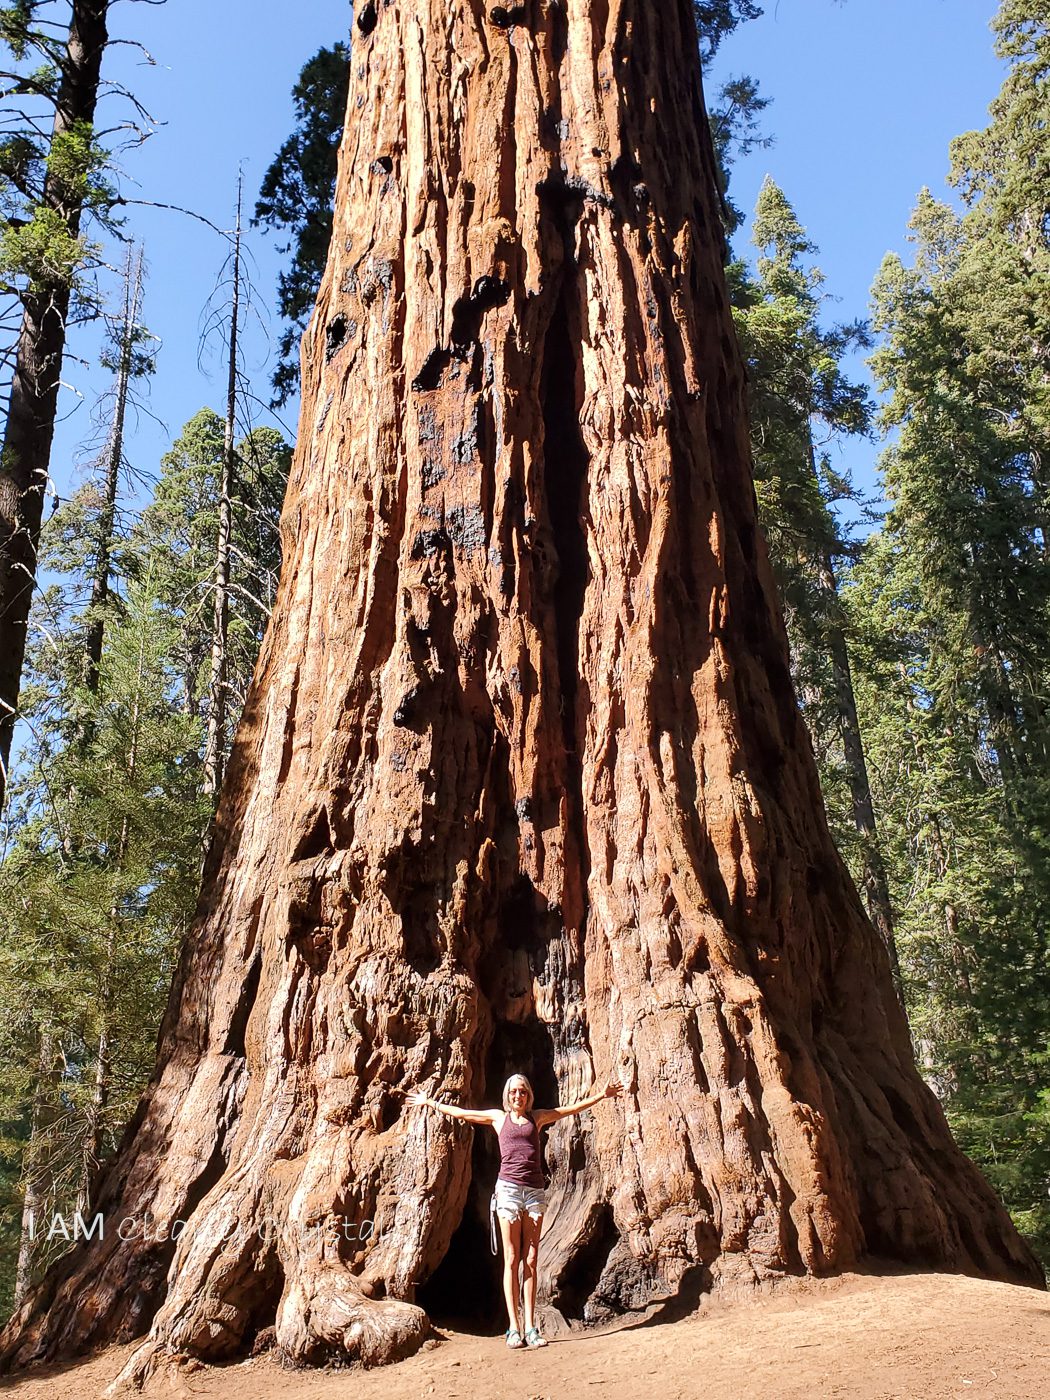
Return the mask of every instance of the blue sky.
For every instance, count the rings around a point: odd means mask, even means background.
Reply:
[[[749,211],[767,170],[785,190],[821,251],[821,263],[831,285],[844,299],[844,315],[862,314],[868,288],[886,250],[903,248],[904,230],[917,194],[925,183],[943,196],[951,138],[987,122],[987,107],[1001,83],[1001,68],[993,53],[989,25],[995,0],[772,0],[763,18],[742,27],[719,54],[712,88],[725,72],[757,75],[764,94],[772,99],[763,123],[776,138],[771,149],[755,151],[734,173],[733,198]]]
[[[348,34],[351,10],[345,0],[307,0],[293,16],[289,5],[272,0],[172,0],[164,5],[115,5],[110,32],[143,44],[156,62],[152,67],[130,46],[110,49],[103,74],[129,87],[160,124],[144,146],[123,158],[125,196],[195,209],[222,227],[232,226],[237,172],[243,163],[247,211],[250,215],[263,173],[293,126],[291,91],[304,61],[320,47]],[[221,239],[202,224],[173,212],[130,206],[125,230],[144,241],[149,269],[143,320],[163,342],[147,405],[163,426],[142,415],[129,451],[138,469],[155,473],[160,458],[183,423],[206,403],[222,411],[226,376],[214,355],[204,359],[212,377],[201,376],[197,363],[202,313],[227,251]],[[107,383],[107,376],[68,362],[64,378],[85,394],[81,406],[73,393],[64,395],[66,417],[57,436],[52,475],[62,496],[81,478],[75,466],[81,441],[90,434],[89,403]],[[275,342],[281,326],[271,308],[278,267],[273,238],[255,230],[248,241],[256,263],[250,270]],[[266,338],[251,326],[245,365],[261,398],[269,398]],[[70,347],[81,356],[93,355],[92,336],[81,334]],[[106,124],[126,110],[113,98]]]
[[[727,75],[753,74],[771,103],[763,114],[763,127],[776,140],[738,163],[731,180],[734,202],[749,214],[767,172],[781,186],[820,252],[817,261],[826,276],[827,320],[848,322],[867,316],[870,285],[886,252],[894,249],[908,260],[907,223],[919,192],[925,184],[940,198],[951,197],[945,182],[952,137],[987,123],[987,106],[1001,86],[1003,69],[993,52],[990,22],[996,7],[994,0],[772,0],[762,18],[742,26],[719,53],[708,83],[709,102]],[[844,445],[839,459],[865,491],[875,490],[877,445],[861,441]],[[855,379],[868,378],[862,359],[856,356],[848,368]],[[751,255],[746,229],[737,234],[736,252]]]
[[[742,27],[720,53],[709,87],[728,74],[753,73],[772,102],[763,119],[776,144],[740,163],[734,174],[733,198],[749,211],[767,170],[782,185],[816,244],[832,297],[828,318],[850,320],[866,314],[868,288],[885,251],[904,248],[908,214],[923,183],[942,193],[951,137],[983,122],[1001,79],[988,28],[993,0],[773,0],[763,18]],[[114,8],[114,32],[142,42],[157,61],[151,68],[130,48],[112,49],[106,71],[130,86],[164,126],[126,161],[128,195],[191,207],[226,227],[231,221],[237,168],[243,163],[249,208],[265,168],[292,125],[290,90],[303,62],[320,46],[346,34],[351,14],[345,0],[310,0],[295,11],[276,0],[170,0],[165,6],[119,5]],[[200,317],[224,255],[220,240],[201,225],[173,213],[132,207],[128,227],[145,241],[150,271],[144,319],[163,341],[150,407],[166,427],[143,418],[131,450],[139,469],[152,472],[172,435],[203,404],[221,405],[223,375],[214,358],[209,381],[196,368]],[[68,494],[78,443],[90,430],[86,404],[63,423],[56,443],[53,476],[62,494]],[[250,241],[257,262],[254,277],[262,306],[271,305],[278,264],[271,238],[256,232]],[[246,362],[261,396],[267,397],[264,340],[255,334]],[[851,446],[846,459],[862,481],[871,483],[874,446]],[[66,375],[90,400],[106,379],[71,362]],[[88,359],[93,353],[90,336],[81,334],[71,348]]]

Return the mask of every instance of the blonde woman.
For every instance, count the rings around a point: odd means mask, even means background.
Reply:
[[[539,1131],[552,1123],[594,1107],[606,1097],[618,1097],[622,1086],[610,1083],[605,1089],[564,1108],[533,1110],[533,1090],[526,1076],[518,1074],[508,1079],[502,1092],[503,1109],[471,1110],[440,1103],[418,1090],[407,1098],[409,1104],[436,1109],[447,1116],[470,1123],[492,1127],[499,1137],[501,1164],[495,1191],[496,1207],[503,1244],[503,1285],[509,1321],[506,1342],[513,1349],[548,1345],[535,1323],[536,1265],[546,1199]]]

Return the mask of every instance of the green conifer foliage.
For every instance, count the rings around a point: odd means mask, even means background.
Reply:
[[[929,1074],[963,1143],[990,1176],[1038,1250],[1050,1262],[1050,1121],[1045,1084],[1050,1040],[1050,549],[1047,488],[1050,229],[1047,220],[1050,12],[1034,0],[1005,0],[994,22],[998,51],[1011,65],[987,126],[952,143],[952,179],[965,199],[962,214],[923,191],[913,217],[914,266],[888,256],[874,285],[875,325],[885,338],[872,362],[887,397],[883,420],[896,436],[882,459],[890,516],[858,567],[849,597],[854,622],[859,698],[897,905],[913,1028]]]
[[[66,1241],[40,1235],[28,1251],[22,1202],[35,1211],[37,1222],[90,1207],[93,1168],[111,1151],[153,1065],[155,1041],[177,951],[194,911],[200,871],[200,840],[212,807],[201,791],[214,548],[224,424],[210,409],[193,418],[164,459],[154,499],[137,520],[113,508],[98,480],[90,480],[47,522],[41,564],[55,581],[36,601],[23,705],[30,737],[12,786],[0,872],[0,1162],[0,1204],[7,1203],[0,1232],[0,1299],[11,1300],[18,1271],[27,1282]],[[233,507],[230,631],[232,718],[243,701],[276,587],[280,556],[277,525],[291,451],[274,429],[254,429],[237,446],[238,488]],[[102,604],[89,604],[100,536],[107,530],[112,583]],[[102,649],[94,685],[85,682],[85,638],[101,623]]]
[[[714,55],[725,38],[735,30],[742,22],[759,17],[763,13],[762,8],[751,0],[692,0],[700,43],[702,61],[706,64]]]
[[[280,251],[291,254],[290,263],[278,278],[278,308],[286,323],[279,342],[279,356],[273,379],[275,406],[283,404],[297,391],[299,342],[316,298],[331,237],[338,149],[343,130],[349,84],[349,47],[341,41],[328,48],[323,47],[304,65],[292,94],[297,124],[266,172],[255,209],[255,221],[288,235]]]
[[[99,314],[99,301],[93,273],[100,265],[98,246],[86,235],[89,221],[112,233],[117,224],[115,166],[100,141],[118,139],[125,149],[147,136],[145,110],[132,98],[132,119],[98,132],[95,117],[103,85],[102,64],[108,46],[111,0],[20,0],[0,8],[0,47],[3,51],[3,88],[0,94],[0,282],[10,301],[0,320],[0,335],[8,337],[4,352],[10,370],[0,462],[0,799],[2,803],[16,719],[64,356],[69,329],[79,320]],[[117,84],[109,92],[124,93]]]
[[[737,325],[749,369],[752,449],[757,496],[787,621],[797,691],[814,741],[831,827],[862,888],[898,978],[893,915],[857,713],[850,662],[848,618],[840,596],[839,571],[852,546],[841,534],[834,506],[853,494],[849,484],[834,469],[827,449],[838,436],[868,433],[872,408],[866,389],[846,379],[840,364],[850,346],[867,342],[863,325],[826,329],[820,325],[823,277],[812,261],[816,251],[783,192],[767,177],[756,206],[752,238],[760,253],[753,279],[738,265],[732,269]]]
[[[31,739],[10,792],[9,841],[0,866],[0,1102],[9,1129],[2,1146],[6,1181],[34,1186],[38,1225],[54,1214],[90,1208],[90,1178],[97,1161],[112,1149],[149,1072],[175,954],[188,924],[196,892],[199,833],[205,810],[196,790],[199,725],[171,704],[170,628],[148,571],[112,601],[96,693],[81,686],[83,620],[64,611],[57,586],[40,598],[23,702]],[[9,1257],[16,1250],[21,1208],[8,1197],[5,1238]],[[34,1270],[65,1243],[40,1236],[33,1254]],[[3,1283],[10,1289],[14,1270],[3,1270]]]

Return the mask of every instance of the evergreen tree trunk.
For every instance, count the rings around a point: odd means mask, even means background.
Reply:
[[[27,636],[27,625],[36,575],[37,554],[53,436],[71,293],[68,279],[26,292],[0,460],[0,805],[4,798]],[[73,0],[70,29],[56,105],[52,142],[94,122],[102,59],[106,43],[109,0]],[[43,205],[57,214],[73,237],[79,234],[82,207],[70,190],[80,190],[80,184],[49,175],[44,182]]]
[[[44,1028],[40,1034],[37,1075],[31,1116],[29,1142],[23,1157],[23,1173],[25,1180],[22,1217],[13,1301],[16,1309],[20,1306],[31,1285],[36,1248],[36,1232],[44,1218],[49,1194],[41,1185],[49,1178],[46,1164],[42,1171],[38,1153],[52,1111],[49,1087],[53,1092],[56,1064],[54,1043],[50,1029]]]
[[[44,1213],[40,1206],[44,1198],[36,1178],[31,1176],[26,1181],[23,1199],[23,1206],[13,1299],[14,1308],[18,1309],[27,1293],[32,1281],[33,1264],[35,1253],[35,1230]]]
[[[98,991],[98,1009],[100,1024],[95,1050],[95,1073],[92,1094],[87,1113],[87,1125],[81,1157],[81,1173],[76,1208],[86,1220],[91,1206],[91,1187],[101,1156],[105,1112],[109,1101],[111,1069],[110,1020],[113,987],[112,982],[114,956],[116,951],[117,911],[113,909]],[[127,824],[125,820],[121,843],[126,846]]]
[[[87,1126],[82,1153],[81,1176],[77,1207],[86,1219],[91,1203],[92,1183],[100,1161],[104,1137],[105,1117],[111,1089],[111,1044],[115,963],[121,916],[120,907],[112,907],[109,912],[108,930],[100,973],[96,1005],[99,1023],[95,1057],[95,1078],[87,1115]],[[126,766],[127,778],[133,783],[137,773],[143,700],[144,670],[144,642],[140,647]],[[128,853],[131,822],[125,813],[113,858],[114,869],[122,872]]]
[[[137,321],[141,297],[142,257],[140,252],[136,262],[129,251],[124,272],[125,298],[123,321],[118,343],[113,416],[106,445],[97,526],[97,540],[91,565],[91,589],[84,642],[83,684],[89,694],[97,698],[100,682],[100,671],[107,621],[106,616],[117,513],[117,496],[123,455],[124,431],[132,374]],[[80,716],[73,742],[82,754],[87,754],[95,727],[95,715]],[[63,844],[66,856],[73,857],[77,851],[70,821]],[[68,793],[70,811],[75,810],[78,794],[73,786]]]
[[[1042,1274],[985,1182],[955,1147],[938,1104],[919,1079],[887,960],[827,832],[811,750],[797,710],[749,473],[744,387],[724,283],[714,164],[702,106],[693,9],[688,0],[553,0],[491,10],[471,0],[422,0],[414,7],[360,6],[330,264],[304,349],[304,413],[283,522],[286,560],[279,595],[224,784],[197,926],[185,948],[164,1025],[157,1072],[95,1201],[108,1217],[153,1213],[147,1238],[95,1241],[52,1272],[6,1329],[2,1351],[8,1366],[152,1330],[125,1373],[141,1377],[171,1350],[228,1358],[270,1323],[286,1358],[387,1360],[419,1345],[443,1284],[459,1300],[488,1266],[476,1225],[495,1173],[490,1146],[460,1124],[403,1106],[403,1091],[419,1084],[463,1103],[495,1102],[509,1070],[529,1073],[542,1105],[619,1074],[627,1094],[551,1132],[552,1186],[541,1266],[548,1316],[597,1321],[678,1294],[847,1267],[867,1252],[1038,1284]]]
[[[838,582],[831,556],[826,554],[819,567],[820,584],[826,600],[823,611],[824,631],[836,694],[839,724],[855,829],[860,837],[862,857],[862,879],[869,915],[886,948],[896,992],[903,1009],[904,993],[895,935],[895,922],[868,774],[838,591]]]

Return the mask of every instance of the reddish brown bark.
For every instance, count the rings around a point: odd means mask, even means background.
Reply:
[[[574,1098],[609,1073],[624,1077],[626,1097],[552,1131],[552,1196],[541,1267],[550,1315],[592,1320],[678,1294],[848,1266],[866,1252],[1037,1284],[1041,1275],[985,1182],[954,1146],[937,1103],[918,1077],[884,951],[828,837],[811,753],[796,708],[749,472],[742,378],[722,274],[715,189],[689,0],[575,0],[490,8],[463,0],[360,6],[332,256],[304,352],[304,414],[284,521],[287,566],[226,781],[199,924],[181,962],[154,1081],[97,1198],[108,1219],[142,1211],[191,1222],[177,1248],[104,1241],[47,1280],[5,1334],[8,1365],[153,1328],[129,1370],[140,1374],[169,1350],[228,1357],[270,1322],[288,1357],[390,1359],[426,1334],[416,1289],[437,1269],[460,1303],[486,1260],[471,1231],[495,1173],[464,1127],[403,1107],[403,1091],[418,1084],[467,1104],[494,1102],[510,1069],[531,1074],[541,1102]],[[371,1241],[318,1242],[311,1225],[376,1220]],[[213,1240],[224,1219],[277,1225],[274,1239]]]

